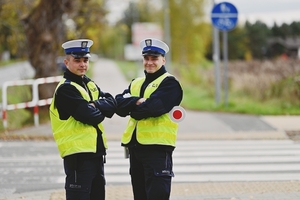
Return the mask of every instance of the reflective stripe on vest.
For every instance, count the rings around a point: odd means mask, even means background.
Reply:
[[[90,125],[84,124],[76,120],[71,116],[66,120],[61,120],[57,109],[54,104],[55,100],[55,94],[50,106],[50,116],[53,134],[58,147],[59,152],[61,157],[77,153],[87,152],[91,152],[95,153],[97,145],[97,131],[94,127]],[[63,84],[70,84],[76,87],[76,88],[81,94],[84,99],[88,101],[92,101],[87,91],[81,86],[74,82],[69,82],[65,80],[67,79],[62,79],[56,88],[55,93],[58,88]],[[95,100],[99,98],[99,91],[97,87],[94,82],[90,81],[87,85],[89,91],[90,91],[92,96],[92,100]],[[103,127],[101,123],[97,125],[102,132],[102,136],[105,148],[107,148],[107,142]]]
[[[140,120],[136,120],[130,117],[127,127],[122,137],[122,144],[128,144],[132,137],[134,129],[136,128],[137,141],[141,144],[147,145],[152,144],[166,145],[175,146],[177,136],[178,124],[171,120],[168,113],[167,113],[157,117],[153,117],[145,119]],[[149,98],[152,93],[156,90],[164,79],[168,76],[172,76],[171,74],[165,73],[149,84],[145,90],[143,98]],[[131,84],[130,90],[132,96],[139,96],[140,90],[145,78],[138,78],[134,80]]]

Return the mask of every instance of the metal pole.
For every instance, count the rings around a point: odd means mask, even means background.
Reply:
[[[220,73],[219,60],[220,54],[219,37],[219,30],[213,26],[213,59],[214,63],[215,79],[215,99],[216,105],[219,105],[220,101],[221,88]],[[213,1],[213,5],[215,5],[215,4],[214,0]]]
[[[221,86],[220,75],[219,58],[220,53],[219,40],[219,32],[217,28],[213,28],[213,57],[215,73],[215,100],[217,105],[219,105],[220,101]]]
[[[166,63],[169,67],[169,71],[172,72],[171,62],[172,60],[172,52],[171,43],[170,26],[170,13],[169,0],[164,0],[165,4],[164,21],[164,35],[165,41],[168,45],[169,47],[169,51],[166,57]]]
[[[227,108],[228,104],[228,35],[227,31],[223,31],[223,52],[224,68],[224,95],[225,95],[224,97],[225,105]]]

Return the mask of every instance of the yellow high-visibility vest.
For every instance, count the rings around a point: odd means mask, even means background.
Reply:
[[[95,153],[97,146],[97,130],[93,126],[80,122],[76,120],[71,116],[66,120],[61,120],[57,109],[54,104],[55,100],[55,94],[50,106],[50,116],[53,134],[59,151],[62,158],[66,156],[78,153],[89,152]],[[72,81],[68,83],[76,87],[76,88],[81,94],[84,99],[88,101],[94,100],[98,99],[99,95],[99,91],[97,87],[93,81],[88,82],[87,86],[92,95],[92,100],[87,91],[78,84]],[[103,143],[105,148],[107,148],[107,142],[103,127],[101,123],[99,123],[98,126],[102,132]],[[57,86],[55,92],[56,94],[56,91],[60,85],[65,84],[66,79],[62,79]]]
[[[130,117],[128,122],[127,127],[122,137],[122,144],[128,144],[132,137],[134,129],[136,129],[136,134],[137,140],[140,144],[147,145],[157,144],[160,145],[169,145],[175,147],[176,143],[178,124],[174,122],[170,119],[169,113],[166,113],[158,117],[152,117],[145,119],[140,120],[136,120]],[[171,74],[165,73],[159,77],[149,84],[145,90],[143,98],[149,98],[152,93],[156,90],[164,79],[168,76],[172,76]],[[145,79],[145,77],[135,79],[131,84],[130,91],[132,96],[139,96],[142,85]]]

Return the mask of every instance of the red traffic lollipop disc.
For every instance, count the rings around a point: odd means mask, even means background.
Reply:
[[[183,108],[179,106],[175,106],[169,113],[169,115],[172,121],[177,123],[183,121],[185,117],[186,114],[184,109]]]

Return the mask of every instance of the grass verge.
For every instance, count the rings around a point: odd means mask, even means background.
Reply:
[[[178,77],[182,85],[184,93],[184,97],[181,105],[187,109],[202,111],[222,112],[237,113],[260,115],[300,115],[300,106],[296,103],[294,104],[286,101],[286,98],[274,97],[269,97],[262,100],[253,95],[237,90],[233,91],[229,90],[228,95],[227,103],[225,103],[224,94],[221,94],[221,98],[219,103],[216,102],[215,97],[215,92],[213,78],[208,78],[208,74],[203,74],[203,76],[196,75],[201,73],[197,73],[197,70],[199,70],[200,66],[190,66],[190,69],[186,68],[185,72],[174,65],[173,71],[177,72],[176,76]],[[117,61],[118,66],[128,80],[132,80],[133,74],[137,74],[137,62],[121,61]],[[204,67],[206,70],[213,67],[210,67],[206,62]],[[139,68],[141,68],[143,64],[139,63]]]

